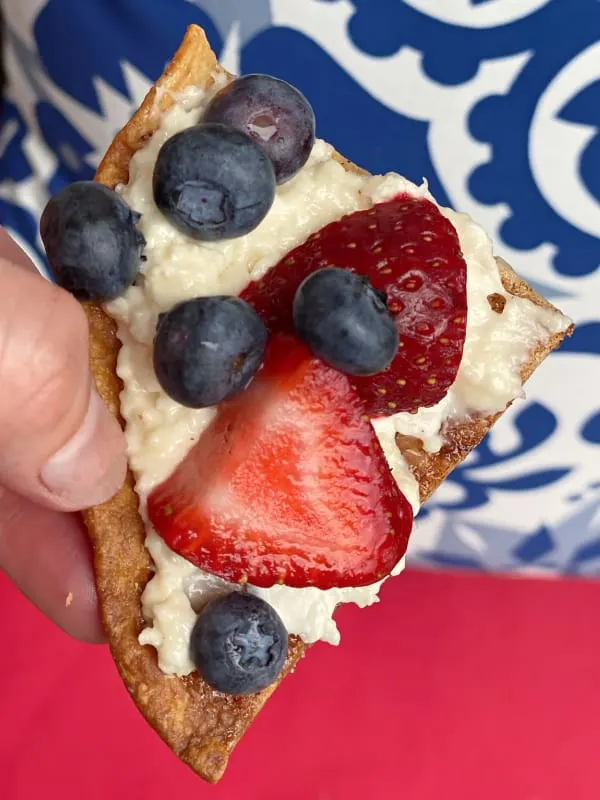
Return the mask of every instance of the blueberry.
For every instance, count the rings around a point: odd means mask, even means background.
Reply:
[[[225,123],[250,135],[265,151],[274,165],[277,183],[281,184],[293,177],[306,163],[315,141],[315,118],[313,110],[305,97],[295,88],[286,82],[267,75],[253,74],[234,80],[217,94],[205,111],[205,121]]]
[[[167,313],[160,316],[154,343],[154,369],[159,382],[167,394],[182,405],[194,408],[200,408],[212,406],[243,390],[262,364],[268,332],[256,312],[245,302],[237,297],[218,296],[197,298],[180,303]]]
[[[190,647],[191,657],[198,671],[212,687],[227,694],[244,695],[257,692],[272,684],[277,678],[286,660],[288,645],[288,635],[280,618],[272,607],[260,598],[246,593],[235,592],[211,601],[199,615],[191,635]]]
[[[70,184],[49,200],[41,217],[40,230],[52,274],[57,283],[81,301],[105,302],[121,295],[133,282],[137,276],[145,240],[136,227],[140,215],[130,209],[117,193],[98,183],[88,181]]]
[[[386,304],[385,294],[375,290],[366,277],[335,267],[327,267],[311,274],[300,286],[295,296],[293,308],[294,324],[299,335],[317,356],[338,370],[356,376],[370,376],[382,371],[390,364],[397,351],[399,342],[396,326]]]
[[[184,130],[167,140],[159,152],[153,175],[153,189],[156,205],[173,224],[190,237],[204,242],[235,238],[247,234],[259,225],[269,211],[275,197],[275,178],[272,164],[261,148],[247,135],[231,127],[219,124],[202,124]]]

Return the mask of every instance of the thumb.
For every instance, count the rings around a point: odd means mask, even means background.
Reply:
[[[105,501],[117,491],[123,481],[126,470],[123,435],[117,422],[112,418],[95,390],[88,366],[88,329],[84,311],[69,294],[48,282],[34,271],[0,259],[0,484],[49,507],[61,510],[77,510]]]

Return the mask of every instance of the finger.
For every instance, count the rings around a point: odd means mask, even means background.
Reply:
[[[16,265],[29,271],[36,269],[27,255],[17,243],[4,229],[0,228],[0,257]]]
[[[90,547],[85,530],[78,516],[43,508],[24,498],[0,487],[0,566],[34,604],[66,632],[78,639],[91,642],[103,642],[105,638],[99,618]]]
[[[95,391],[88,366],[88,331],[85,315],[77,302],[68,294],[33,272],[0,259],[0,482],[12,490],[58,510],[74,510],[98,504],[113,495],[122,483],[126,469],[123,435],[117,422],[112,418]]]

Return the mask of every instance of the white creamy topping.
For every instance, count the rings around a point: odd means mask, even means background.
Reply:
[[[420,409],[417,414],[400,413],[373,423],[392,469],[396,463],[398,451],[394,439],[396,432],[422,440],[424,449],[431,453],[439,452],[443,444],[441,436],[443,423],[448,420],[466,418],[475,414],[487,415],[500,411],[510,402],[524,393],[519,372],[533,346],[551,335],[565,330],[571,323],[562,314],[508,294],[504,291],[489,237],[468,215],[441,208],[442,213],[451,221],[457,232],[467,265],[467,331],[462,360],[455,382],[445,397],[436,406]],[[492,310],[488,298],[492,294],[500,294],[506,301],[502,315]],[[396,469],[404,469],[404,463],[401,457]]]
[[[139,283],[107,308],[117,322],[121,348],[117,370],[124,384],[120,405],[126,424],[128,454],[145,517],[145,499],[154,487],[167,478],[191,448],[214,415],[214,410],[193,410],[178,405],[161,390],[152,369],[152,344],[158,315],[183,300],[203,295],[237,294],[318,229],[348,213],[388,200],[402,192],[431,199],[425,183],[420,187],[393,173],[386,176],[363,176],[349,172],[332,159],[333,148],[317,140],[307,165],[295,178],[278,188],[275,201],[265,220],[251,233],[238,239],[213,243],[197,243],[176,230],[162,215],[153,203],[151,177],[160,146],[174,133],[196,122],[209,96],[196,89],[185,94],[163,118],[159,130],[132,159],[129,184],[120,189],[125,200],[142,215],[139,226],[146,239],[146,260]],[[468,270],[468,321],[464,355],[455,385],[437,406],[411,414],[401,413],[373,423],[396,481],[417,513],[419,506],[419,487],[394,442],[396,432],[417,436],[432,453],[440,449],[442,424],[448,419],[498,411],[522,392],[519,371],[533,345],[551,333],[565,329],[569,323],[563,316],[504,293],[488,237],[468,216],[441,209],[457,229]],[[147,521],[147,545],[155,566],[155,574],[143,593],[143,612],[148,624],[139,641],[156,647],[160,667],[165,673],[183,675],[194,670],[187,649],[197,610],[210,596],[236,588],[194,567],[167,547]],[[277,610],[288,630],[310,643],[321,639],[336,645],[340,636],[332,616],[337,604],[352,602],[363,608],[377,601],[381,583],[367,587],[322,591],[315,588],[298,589],[282,586],[266,589],[248,588],[268,601]],[[493,312],[486,297],[495,292],[507,298],[503,314]],[[404,558],[393,572],[398,574],[404,566]]]

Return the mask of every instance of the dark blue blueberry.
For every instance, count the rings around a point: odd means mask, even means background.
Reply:
[[[197,298],[180,303],[167,313],[160,315],[154,343],[154,368],[158,379],[165,392],[180,404],[194,408],[209,407],[244,389],[261,365],[267,340],[267,330],[257,313],[244,301],[236,297],[218,296]]]
[[[247,135],[228,126],[217,124],[202,124],[184,130],[166,141],[159,153],[153,175],[153,188],[156,205],[173,224],[190,237],[204,242],[235,238],[249,233],[263,220],[272,205],[275,194],[275,178],[272,164],[261,148]]]
[[[104,302],[118,297],[132,284],[137,276],[145,242],[143,236],[135,227],[140,215],[130,209],[117,193],[98,183],[86,181],[71,184],[52,197],[43,212],[40,224],[41,235],[52,274],[57,283],[81,301]]]
[[[369,376],[383,371],[390,363],[397,352],[399,341],[396,325],[386,305],[385,294],[375,290],[366,277],[335,267],[328,267],[311,274],[300,286],[295,297],[293,309],[294,324],[298,333],[316,355],[338,370],[355,376]]]
[[[274,166],[277,183],[281,184],[293,177],[306,163],[315,141],[315,118],[313,110],[304,95],[288,83],[267,75],[253,74],[234,80],[217,94],[205,112],[205,121],[224,123],[240,130],[252,137],[266,152]]]
[[[247,593],[233,592],[210,602],[199,615],[191,636],[190,647],[191,657],[198,671],[212,687],[227,694],[244,695],[254,693],[266,688],[276,680],[286,660],[288,645],[288,635],[280,617],[270,605],[256,596]]]

